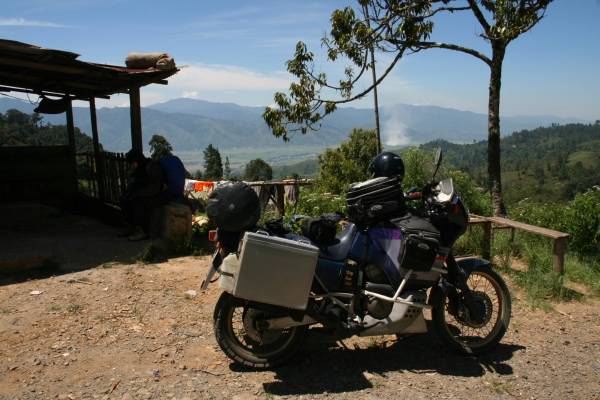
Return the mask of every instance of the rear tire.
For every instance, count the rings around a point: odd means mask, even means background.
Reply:
[[[223,352],[237,364],[257,369],[265,369],[274,367],[281,364],[290,358],[302,344],[307,337],[308,325],[297,326],[278,330],[264,331],[259,328],[261,320],[278,317],[278,315],[243,305],[233,304],[234,297],[230,293],[224,292],[221,296],[214,310],[214,330],[216,339]]]
[[[477,323],[470,314],[470,310],[460,296],[460,290],[453,287],[444,294],[438,286],[434,290],[438,292],[432,294],[433,303],[432,318],[435,330],[442,341],[454,350],[463,354],[479,354],[487,352],[498,345],[508,328],[511,316],[511,298],[506,284],[500,275],[489,265],[476,267],[470,276],[467,283],[471,290],[477,304],[485,309],[485,317],[483,323]]]

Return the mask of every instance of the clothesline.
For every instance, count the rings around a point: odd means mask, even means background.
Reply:
[[[299,186],[303,186],[312,185],[312,180],[286,180],[288,181],[276,182],[267,182],[263,181],[249,182],[244,182],[255,190],[259,198],[263,210],[265,209],[270,200],[277,204],[275,197],[276,187],[283,187],[285,197],[289,203],[296,204],[299,192]],[[203,192],[202,197],[206,196],[212,192],[216,187],[230,181],[217,181],[213,182],[209,181],[186,180],[185,189],[188,193],[193,192]]]

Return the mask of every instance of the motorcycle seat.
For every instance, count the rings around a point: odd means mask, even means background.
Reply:
[[[357,232],[357,227],[354,223],[349,223],[345,230],[337,237],[332,241],[323,242],[313,241],[313,244],[317,246],[320,249],[319,258],[332,261],[342,261],[347,258],[354,241],[354,238]]]

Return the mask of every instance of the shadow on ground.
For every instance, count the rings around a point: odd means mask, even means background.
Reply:
[[[42,279],[47,277],[96,267],[113,263],[133,263],[147,256],[149,247],[154,242],[147,240],[136,242],[130,242],[125,238],[116,237],[116,228],[104,224],[95,219],[62,211],[39,203],[30,202],[0,203],[0,279],[0,286],[35,279]]]
[[[309,342],[291,362],[275,369],[276,376],[274,381],[263,385],[266,393],[282,396],[353,392],[372,388],[387,381],[391,373],[409,373],[453,376],[457,378],[480,377],[489,372],[501,375],[513,375],[513,368],[507,363],[517,351],[525,350],[523,346],[501,344],[494,350],[482,356],[461,356],[451,351],[438,340],[430,322],[428,321],[429,332],[387,342],[384,349],[380,343],[372,348],[360,349],[348,348],[337,343],[314,340],[309,335]],[[249,371],[232,363],[230,369],[243,373]],[[404,383],[411,383],[408,375]],[[375,336],[374,340],[381,339]]]

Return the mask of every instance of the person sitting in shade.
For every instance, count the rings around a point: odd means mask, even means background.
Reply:
[[[120,229],[117,234],[121,237],[127,237],[131,241],[138,241],[148,238],[151,209],[167,204],[173,200],[179,200],[183,195],[183,188],[185,181],[185,169],[180,159],[175,156],[166,156],[157,160],[147,159],[140,150],[132,149],[126,154],[126,159],[133,170],[132,176],[133,180],[132,185],[122,197],[120,204],[125,224],[124,228]]]

